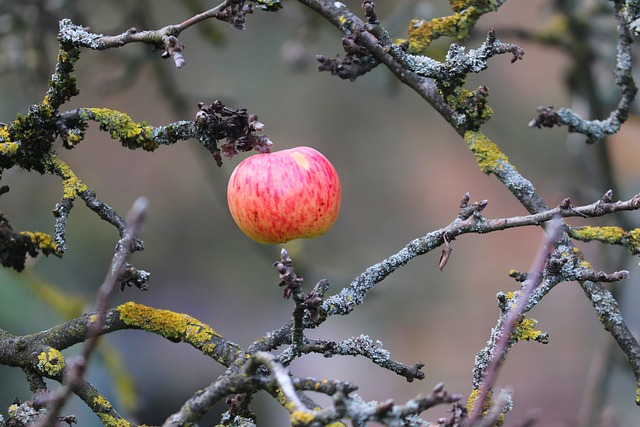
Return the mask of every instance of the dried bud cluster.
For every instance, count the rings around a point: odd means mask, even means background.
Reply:
[[[255,114],[248,114],[246,109],[232,109],[225,106],[221,101],[215,100],[212,105],[207,105],[202,102],[198,104],[199,110],[196,116],[196,122],[201,133],[207,136],[205,140],[210,141],[206,145],[213,155],[218,165],[222,164],[220,150],[227,158],[231,158],[237,153],[255,150],[261,153],[269,153],[272,142],[265,135],[257,135],[253,132],[261,132],[264,128],[264,124],[260,122]],[[217,142],[225,139],[227,141],[219,146]]]

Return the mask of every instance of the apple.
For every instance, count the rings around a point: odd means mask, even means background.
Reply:
[[[310,147],[301,146],[295,148],[269,153],[254,154],[239,163],[231,175],[228,186],[227,197],[230,212],[238,227],[249,237],[261,243],[282,243],[301,238],[312,238],[320,236],[329,230],[337,219],[341,202],[341,187],[338,175],[334,167],[321,153]]]

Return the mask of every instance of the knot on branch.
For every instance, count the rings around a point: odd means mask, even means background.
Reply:
[[[210,106],[200,102],[198,106],[199,110],[196,116],[196,124],[202,140],[205,146],[212,154],[218,166],[222,166],[221,152],[228,158],[232,158],[235,154],[253,150],[263,153],[269,152],[272,143],[267,136],[255,134],[264,129],[264,124],[260,122],[256,114],[248,114],[246,109],[234,109],[227,107],[220,101],[216,100]],[[218,147],[218,142],[223,139],[227,141]]]

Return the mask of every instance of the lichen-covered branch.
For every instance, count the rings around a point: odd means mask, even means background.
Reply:
[[[383,347],[383,343],[377,340],[372,340],[369,336],[363,335],[338,342],[333,341],[315,340],[304,344],[296,351],[300,354],[294,354],[293,348],[287,350],[280,355],[280,359],[284,365],[290,364],[294,357],[304,354],[316,353],[321,354],[325,357],[344,356],[363,356],[383,368],[391,371],[406,378],[408,382],[412,382],[415,378],[421,380],[425,378],[425,374],[421,370],[425,365],[419,362],[411,366],[392,360],[389,351]]]
[[[0,172],[15,166],[25,169],[58,176],[62,179],[63,197],[54,210],[55,222],[53,239],[44,233],[27,232],[16,240],[6,239],[0,251],[0,260],[4,266],[22,269],[27,255],[48,254],[53,253],[59,256],[67,252],[66,225],[75,199],[79,198],[102,219],[115,226],[122,237],[128,226],[115,210],[97,198],[96,194],[60,159],[53,145],[59,136],[65,149],[71,149],[83,140],[90,122],[97,122],[101,130],[109,133],[110,137],[119,140],[126,148],[153,151],[161,145],[173,144],[179,141],[196,138],[211,152],[217,164],[222,165],[222,154],[230,158],[237,153],[254,149],[261,152],[269,151],[270,141],[266,136],[257,134],[265,128],[255,114],[248,114],[245,109],[232,109],[217,101],[209,105],[200,102],[199,109],[194,121],[182,121],[164,126],[154,127],[144,122],[138,123],[122,112],[103,108],[81,108],[63,112],[59,111],[63,104],[78,94],[74,72],[75,63],[80,57],[80,48],[84,46],[105,49],[112,46],[113,38],[103,42],[98,35],[92,35],[82,28],[73,25],[67,20],[62,20],[60,30],[58,60],[46,94],[42,102],[31,107],[25,116],[20,115],[10,124],[0,123]],[[122,286],[133,285],[145,290],[149,274],[128,265],[128,275]],[[3,229],[8,238],[13,231],[5,220]],[[237,7],[240,3],[232,1],[220,10]],[[143,243],[137,239],[134,250],[143,250]],[[135,36],[131,41],[139,41]]]
[[[566,200],[559,206],[553,209],[548,209],[535,214],[520,217],[489,219],[484,218],[480,213],[486,203],[474,205],[475,209],[470,210],[463,208],[464,215],[460,216],[446,227],[431,232],[412,241],[400,251],[388,258],[370,267],[338,294],[327,298],[322,305],[320,316],[321,321],[332,315],[346,315],[363,302],[369,291],[389,275],[416,257],[427,253],[463,234],[474,233],[482,234],[522,226],[540,225],[557,217],[598,217],[612,210],[636,210],[640,208],[640,194],[625,202],[613,202],[609,194],[593,204],[580,207],[574,207]],[[575,255],[579,256],[579,251],[575,250]],[[568,280],[578,280],[574,277]]]
[[[579,114],[568,108],[562,108],[555,111],[550,107],[539,107],[538,116],[530,122],[529,126],[538,128],[566,125],[569,131],[585,135],[589,143],[597,142],[618,132],[622,124],[627,120],[630,109],[637,93],[637,88],[633,76],[633,65],[631,45],[633,41],[632,32],[638,31],[637,21],[629,22],[629,9],[623,0],[614,0],[614,6],[618,32],[615,77],[615,83],[620,89],[621,97],[616,107],[605,120],[592,120],[580,118]],[[632,29],[631,25],[636,25]]]
[[[560,236],[563,226],[561,221],[555,220],[547,229],[547,233],[529,272],[527,280],[523,282],[521,290],[504,305],[504,309],[498,325],[492,332],[488,346],[479,353],[474,366],[474,391],[479,391],[470,398],[470,409],[469,424],[473,425],[480,415],[497,377],[498,370],[510,348],[518,341],[522,339],[536,339],[546,343],[546,338],[540,338],[544,335],[538,331],[532,331],[532,324],[526,321],[523,317],[531,296],[542,281],[544,268],[549,254],[556,239]],[[488,357],[488,360],[480,360],[480,355]]]
[[[146,213],[147,203],[146,199],[140,198],[132,206],[127,218],[130,225],[127,229],[118,245],[105,279],[97,292],[96,313],[89,327],[89,336],[80,354],[73,359],[72,363],[68,363],[65,371],[64,380],[65,385],[49,396],[49,410],[46,416],[36,424],[36,427],[45,427],[53,424],[59,416],[63,406],[75,390],[87,384],[84,378],[90,357],[97,347],[97,341],[105,322],[110,297],[115,290],[123,269],[127,264],[128,258],[135,249],[136,237],[140,230]]]
[[[220,5],[198,14],[178,24],[169,25],[157,30],[139,30],[135,28],[131,28],[123,33],[111,36],[92,33],[87,29],[73,23],[68,19],[63,19],[60,24],[60,33],[59,38],[61,43],[98,50],[102,50],[120,47],[135,42],[148,44],[159,50],[163,49],[163,58],[173,58],[176,67],[181,68],[186,63],[182,53],[184,46],[178,39],[179,35],[188,28],[206,19],[216,19],[227,22],[239,29],[244,29],[245,16],[252,12],[252,5],[246,5],[244,0],[225,0]]]

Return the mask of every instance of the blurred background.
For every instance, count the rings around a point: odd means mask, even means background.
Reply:
[[[469,191],[472,202],[488,199],[487,218],[527,214],[513,196],[494,178],[482,174],[462,140],[417,94],[399,84],[382,65],[353,83],[317,71],[314,55],[341,55],[341,33],[299,3],[288,1],[279,13],[256,12],[247,17],[247,29],[241,32],[224,23],[210,20],[181,34],[187,66],[179,69],[146,46],[133,44],[104,52],[82,51],[76,74],[81,94],[64,107],[108,107],[154,125],[194,119],[198,103],[216,101],[257,114],[276,150],[309,144],[330,159],[341,176],[343,191],[342,213],[334,227],[321,238],[285,244],[308,291],[320,278],[328,279],[335,294],[366,268],[396,252],[413,239],[450,223],[457,215],[460,198]],[[133,256],[132,265],[151,272],[148,292],[129,288],[113,297],[112,306],[129,300],[192,315],[243,347],[289,320],[293,303],[284,300],[273,264],[279,257],[280,245],[261,245],[250,240],[236,227],[226,207],[226,180],[237,163],[249,154],[241,154],[218,168],[210,154],[196,141],[187,141],[149,153],[127,150],[92,126],[83,142],[70,152],[59,147],[61,157],[100,198],[124,216],[139,195],[149,198],[149,211],[142,235],[146,250]],[[346,318],[333,318],[309,336],[337,340],[365,334],[382,341],[394,359],[409,364],[423,361],[426,380],[410,383],[362,358],[305,357],[291,365],[294,375],[348,380],[360,385],[358,393],[366,400],[393,399],[400,404],[444,381],[448,391],[469,396],[474,356],[484,347],[498,316],[496,292],[517,289],[507,274],[511,268],[526,272],[542,238],[540,228],[526,228],[485,235],[466,235],[453,242],[454,251],[444,271],[438,271],[439,250],[418,258],[380,284],[363,305]],[[597,166],[603,151],[560,129],[532,129],[527,126],[539,106],[570,106],[589,115],[591,108],[575,88],[575,68],[565,50],[533,43],[528,32],[553,31],[562,24],[553,1],[511,2],[481,19],[467,48],[477,48],[492,25],[501,40],[521,44],[527,55],[513,65],[509,55],[490,59],[490,69],[469,79],[468,88],[487,85],[495,117],[483,128],[551,207],[570,196],[575,205],[594,202],[610,187]],[[560,284],[530,314],[550,336],[550,344],[521,343],[510,352],[496,386],[512,389],[515,405],[507,424],[523,420],[530,411],[537,408],[541,426],[573,426],[590,406],[594,390],[604,396],[603,419],[616,419],[620,425],[638,425],[633,376],[620,351],[614,348],[610,357],[601,358],[613,339],[604,331],[577,283]],[[0,0],[0,121],[9,122],[42,99],[55,62],[57,22],[65,16],[97,33],[118,34],[130,28],[153,29],[185,20],[215,3],[196,1]],[[197,390],[211,384],[223,369],[188,345],[172,343],[142,331],[123,331],[104,337],[101,351],[91,362],[88,378],[128,420],[158,425]],[[61,260],[54,257],[33,259],[24,273],[0,270],[0,328],[17,335],[34,333],[65,321],[65,314],[42,298],[43,291],[53,288],[85,311],[92,311],[96,290],[105,276],[119,235],[78,200],[68,222],[68,251]],[[59,178],[13,169],[3,173],[2,184],[11,186],[0,205],[15,229],[53,233],[53,208],[63,195]],[[607,145],[617,188],[613,198],[626,200],[639,191],[637,120],[634,116]],[[632,331],[638,330],[638,260],[614,248],[578,243],[596,269],[628,268],[632,278],[621,284],[623,312]],[[377,3],[377,13],[394,38],[404,38],[410,18],[429,18],[450,14],[447,1],[405,1]],[[596,37],[584,40],[604,59],[594,67],[597,87],[608,102],[619,97],[613,82],[615,23],[611,16],[597,21]],[[32,396],[19,369],[0,367],[0,414],[17,398],[27,400]],[[267,396],[256,396],[257,425],[288,425],[288,415]],[[63,412],[77,414],[81,426],[101,425],[77,398]],[[220,404],[201,424],[214,425],[226,407]],[[434,43],[432,56],[442,58],[451,39]],[[618,218],[607,217],[600,221],[569,220],[573,224],[615,224]],[[598,359],[609,369],[608,381],[598,382]],[[448,414],[444,406],[424,414],[429,421]],[[342,1],[353,11],[360,11],[360,1]],[[639,224],[636,214],[624,217],[628,224]],[[79,347],[63,351],[70,358]]]

